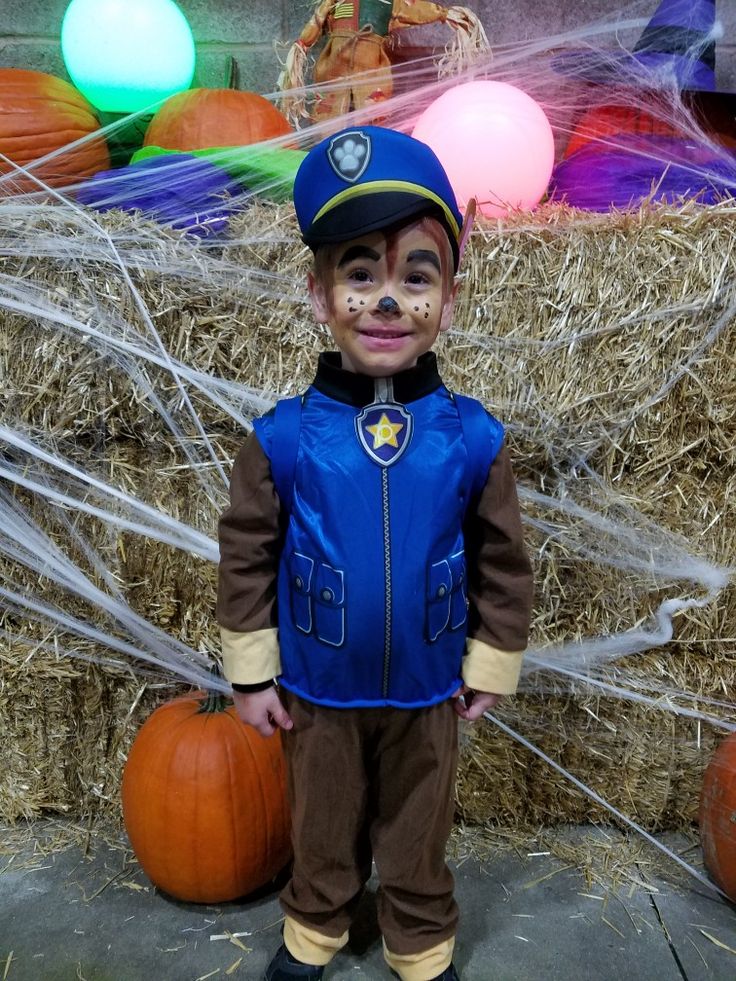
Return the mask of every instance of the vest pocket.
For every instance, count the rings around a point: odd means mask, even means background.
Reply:
[[[465,576],[465,560],[463,552],[459,552],[430,565],[428,577],[427,612],[427,634],[429,642],[434,642],[444,631],[459,629],[467,620],[467,606]]]
[[[345,597],[343,572],[321,562],[317,569],[314,594],[314,621],[316,638],[325,643],[339,648],[345,641]]]
[[[295,627],[301,632],[314,635],[322,643],[338,647],[345,642],[345,603],[344,572],[323,563],[319,563],[302,553],[292,552],[289,559],[289,591],[292,617]]]

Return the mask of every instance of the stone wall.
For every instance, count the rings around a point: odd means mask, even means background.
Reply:
[[[290,41],[296,38],[314,6],[314,0],[178,0],[192,27],[198,51],[196,84],[214,87],[227,86],[232,58],[235,62],[237,87],[265,93],[273,91],[278,73],[278,61],[274,51],[274,41]],[[604,0],[556,0],[542,5],[536,0],[469,0],[464,4],[480,15],[492,44],[501,44],[568,32],[611,15],[612,5]],[[67,0],[0,0],[0,66],[33,68],[66,77],[59,44],[60,28]],[[721,0],[718,11],[724,28],[723,41],[718,44],[718,87],[725,90],[736,90],[736,5],[730,0]],[[646,1],[636,7],[647,18],[656,8],[656,0]],[[622,35],[623,42],[629,44],[636,40],[639,31]]]

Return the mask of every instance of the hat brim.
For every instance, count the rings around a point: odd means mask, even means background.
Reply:
[[[346,200],[331,208],[311,225],[308,234],[303,235],[303,241],[311,248],[352,240],[370,232],[380,231],[425,214],[436,218],[444,225],[453,253],[456,270],[459,258],[459,246],[457,238],[441,208],[426,196],[400,191],[384,191]]]

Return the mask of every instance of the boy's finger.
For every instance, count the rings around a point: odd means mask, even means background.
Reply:
[[[288,730],[293,727],[293,721],[283,706],[279,704],[279,707],[270,712],[269,717],[276,725],[284,729]]]
[[[251,723],[251,724],[261,736],[267,738],[273,735],[276,730],[276,726],[272,722],[270,717],[258,723]]]
[[[468,711],[463,702],[456,698],[452,700],[453,708],[457,715],[461,718],[467,720],[468,716]]]
[[[476,721],[483,715],[484,709],[481,705],[476,705],[468,708],[464,717],[466,720],[471,722]]]

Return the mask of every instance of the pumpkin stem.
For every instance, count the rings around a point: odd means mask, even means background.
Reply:
[[[215,688],[207,689],[207,696],[197,714],[223,712],[227,707],[230,701],[222,692]],[[221,676],[218,665],[214,663],[210,670],[212,677],[219,679]]]

